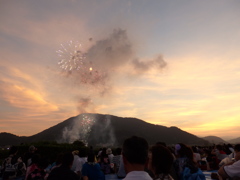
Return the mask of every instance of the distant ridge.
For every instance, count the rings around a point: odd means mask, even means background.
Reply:
[[[81,139],[81,134],[87,130],[87,133],[85,133],[85,139],[89,145],[98,146],[108,145],[109,146],[121,146],[124,140],[129,137],[134,135],[144,137],[148,141],[150,145],[160,141],[164,142],[170,145],[182,142],[189,145],[206,145],[210,143],[206,140],[184,131],[176,127],[166,127],[164,126],[151,124],[139,119],[126,117],[126,118],[111,115],[95,114],[85,113],[87,114],[81,114],[75,117],[72,117],[62,122],[43,131],[32,136],[26,137],[21,137],[8,133],[0,133],[0,146],[9,145],[16,145],[22,143],[42,141],[50,141],[67,142]],[[90,123],[85,119],[90,119],[93,123],[91,127],[87,125]]]
[[[229,140],[229,143],[236,144],[240,144],[240,137],[238,138],[237,138]]]
[[[207,136],[202,138],[204,139],[210,142],[210,143],[217,144],[221,144],[226,143],[224,144],[228,143],[228,142],[219,137],[215,136]]]

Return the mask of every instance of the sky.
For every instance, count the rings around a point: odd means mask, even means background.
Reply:
[[[69,118],[82,113],[92,113],[109,114],[122,117],[134,117],[150,123],[169,127],[176,126],[185,131],[201,137],[213,135],[228,139],[239,137],[240,131],[240,53],[239,49],[240,45],[240,0],[184,0],[180,1],[176,0],[64,0],[39,1],[35,0],[0,0],[0,132],[7,132],[22,136],[29,136],[40,132]]]

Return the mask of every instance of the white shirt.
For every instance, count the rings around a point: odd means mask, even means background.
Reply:
[[[129,172],[123,180],[152,180],[152,179],[147,172],[143,171],[132,171],[130,172]]]
[[[226,173],[227,173],[229,177],[233,178],[234,177],[240,177],[240,160],[237,161],[231,165],[224,166],[224,169]]]

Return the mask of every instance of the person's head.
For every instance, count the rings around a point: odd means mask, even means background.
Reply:
[[[235,159],[236,161],[240,160],[240,144],[236,144],[234,147],[235,155]]]
[[[105,153],[109,155],[113,153],[112,152],[111,148],[109,148],[105,151],[108,153]]]
[[[87,161],[90,162],[95,162],[95,154],[93,152],[89,152],[88,154]]]
[[[148,169],[152,171],[153,172],[155,176],[161,174],[161,173],[165,174],[169,174],[174,159],[172,154],[169,149],[161,145],[155,145],[151,147],[149,151],[149,156]]]
[[[38,149],[34,146],[32,144],[29,148],[29,152],[32,153],[33,153]]]
[[[64,154],[63,153],[59,153],[57,156],[56,161],[56,165],[58,165],[62,164],[63,156]]]
[[[236,144],[234,147],[234,151],[236,152],[240,152],[240,144]]]
[[[32,160],[31,163],[34,164],[38,164],[40,161],[40,157],[41,159],[40,154],[35,154],[32,156]]]
[[[80,151],[76,150],[71,153],[74,155],[79,155],[79,152]]]
[[[116,151],[116,152],[117,155],[121,155],[122,151],[122,149],[121,148],[117,148]]]
[[[16,155],[18,151],[18,148],[15,146],[11,146],[10,150],[9,151],[9,155]]]
[[[73,163],[74,157],[72,153],[71,152],[67,152],[66,154],[65,152],[62,158],[62,165],[67,167],[71,168],[71,167]]]
[[[182,143],[179,143],[175,145],[175,153],[177,156],[178,157],[184,157],[188,158],[188,159],[193,161],[193,152],[191,148],[186,145]]]
[[[132,136],[124,141],[122,151],[123,158],[127,160],[129,164],[138,164],[145,165],[147,161],[148,157],[148,142],[143,138],[135,136]]]
[[[195,146],[193,146],[191,147],[193,152],[196,153],[198,153],[197,147]]]
[[[162,142],[160,141],[155,144],[157,145],[161,145],[165,147],[167,147],[165,142]]]
[[[216,149],[220,150],[219,151],[223,150],[223,146],[219,144],[217,146],[216,144]]]

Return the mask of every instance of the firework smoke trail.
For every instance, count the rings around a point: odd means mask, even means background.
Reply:
[[[63,131],[62,142],[66,142],[71,143],[75,141],[75,140],[79,140],[87,144],[87,142],[89,135],[90,134],[92,125],[95,123],[95,119],[86,115],[83,114],[82,116],[79,116],[75,118],[71,127],[65,127],[65,129]]]

